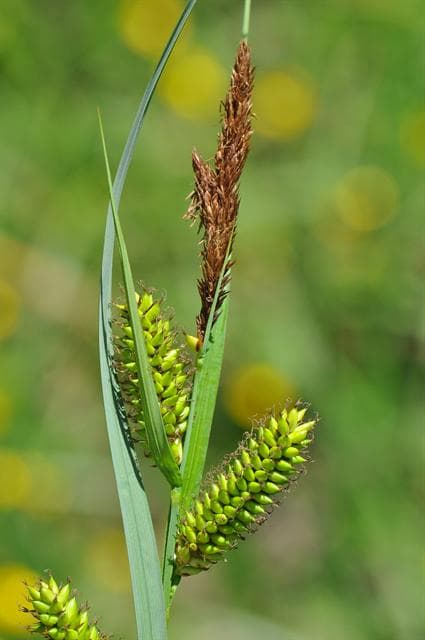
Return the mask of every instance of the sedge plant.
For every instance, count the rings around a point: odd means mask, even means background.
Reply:
[[[252,133],[254,72],[248,38],[251,1],[244,1],[243,37],[238,47],[226,97],[221,106],[221,125],[214,159],[209,163],[195,150],[192,155],[194,187],[185,219],[198,226],[201,237],[199,291],[200,307],[193,336],[180,331],[156,290],[135,286],[119,215],[120,199],[135,146],[150,100],[173,48],[197,0],[189,0],[175,28],[142,99],[132,127],[114,180],[112,180],[102,123],[99,119],[110,197],[105,236],[101,280],[99,330],[100,363],[106,420],[131,572],[138,640],[165,640],[172,599],[181,580],[211,568],[265,522],[288,489],[304,470],[317,419],[309,414],[307,404],[287,402],[256,421],[233,452],[228,454],[219,466],[205,474],[204,469],[222,365],[239,203],[239,181],[250,149]],[[34,618],[29,631],[54,640],[97,640],[103,636],[85,606],[81,606],[68,581],[59,585],[51,574],[34,585],[27,585],[27,604],[22,608]],[[163,554],[160,560],[143,480],[144,464],[153,464],[169,484],[170,502]],[[125,300],[111,300],[114,244],[118,247]]]

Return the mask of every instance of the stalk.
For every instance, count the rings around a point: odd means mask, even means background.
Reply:
[[[248,39],[249,32],[250,26],[251,4],[251,0],[245,0],[244,4],[244,8],[242,28],[242,37],[246,42]]]

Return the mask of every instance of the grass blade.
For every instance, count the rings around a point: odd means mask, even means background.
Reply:
[[[172,455],[162,418],[146,349],[144,337],[140,330],[140,322],[132,273],[125,242],[119,218],[116,209],[114,199],[112,181],[101,116],[99,111],[99,123],[106,169],[107,174],[111,205],[121,261],[126,296],[135,349],[140,395],[142,402],[146,433],[150,449],[155,462],[172,487],[181,486],[181,477],[179,469]]]
[[[189,416],[182,463],[183,485],[181,489],[174,489],[171,498],[163,560],[162,577],[165,601],[168,615],[175,589],[180,577],[173,583],[174,575],[173,560],[176,530],[180,510],[189,509],[193,497],[198,492],[203,476],[222,365],[228,312],[228,296],[224,301],[219,318],[213,327],[213,320],[215,316],[218,303],[218,299],[222,284],[231,255],[229,245],[218,282],[206,329],[203,347],[198,358],[191,398],[191,408]]]
[[[123,437],[119,414],[116,409],[116,400],[113,381],[106,349],[106,336],[101,329],[100,338],[100,360],[101,374],[106,420],[115,475],[127,546],[135,606],[138,640],[167,640],[166,622],[157,548],[149,506],[144,488],[139,477],[134,473],[129,450]]]
[[[142,483],[138,475],[137,465],[130,447],[126,445],[125,437],[128,427],[119,406],[119,395],[112,372],[111,358],[113,351],[113,344],[111,328],[111,298],[115,231],[111,205],[109,204],[104,239],[100,293],[99,333],[102,380],[107,425],[118,492],[120,501],[132,578],[133,592],[139,640],[166,640],[164,607],[159,572],[159,565],[150,512]],[[174,29],[142,97],[122,154],[114,181],[113,190],[115,205],[118,213],[122,192],[138,136],[153,94],[173,49],[197,1],[189,0],[186,5]]]

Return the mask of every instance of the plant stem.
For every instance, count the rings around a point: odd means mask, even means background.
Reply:
[[[244,9],[242,29],[242,35],[243,39],[247,41],[248,39],[250,24],[251,4],[251,0],[245,0],[244,5]]]

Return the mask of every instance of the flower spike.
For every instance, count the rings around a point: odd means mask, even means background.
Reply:
[[[36,621],[27,628],[32,633],[41,635],[50,640],[107,640],[107,636],[101,634],[96,624],[89,624],[87,608],[79,606],[74,595],[71,590],[69,581],[59,586],[51,575],[47,581],[41,579],[34,585],[26,585],[28,605],[21,610],[32,615]]]
[[[148,356],[162,416],[173,456],[177,464],[182,462],[183,439],[187,426],[187,419],[189,414],[190,380],[188,373],[189,361],[181,347],[177,346],[175,333],[171,329],[170,320],[162,314],[160,302],[154,299],[151,293],[144,291],[137,299],[140,322],[140,331],[143,331]],[[138,378],[133,337],[127,305],[117,305],[120,315],[120,335],[115,339],[116,349],[115,362],[121,389],[126,406],[128,416],[134,428],[135,437],[142,442],[146,455],[149,455],[149,447],[146,436],[142,406],[138,391]]]
[[[298,404],[289,410],[284,409],[275,415],[271,414],[249,432],[238,448],[226,461],[224,467],[212,472],[205,487],[193,504],[191,510],[186,512],[181,519],[177,535],[175,557],[176,573],[180,575],[191,575],[207,569],[223,557],[227,551],[237,547],[239,541],[248,533],[252,532],[267,519],[272,509],[277,505],[282,493],[299,476],[305,462],[304,451],[312,441],[311,433],[317,423],[317,419],[304,420],[307,408]]]

